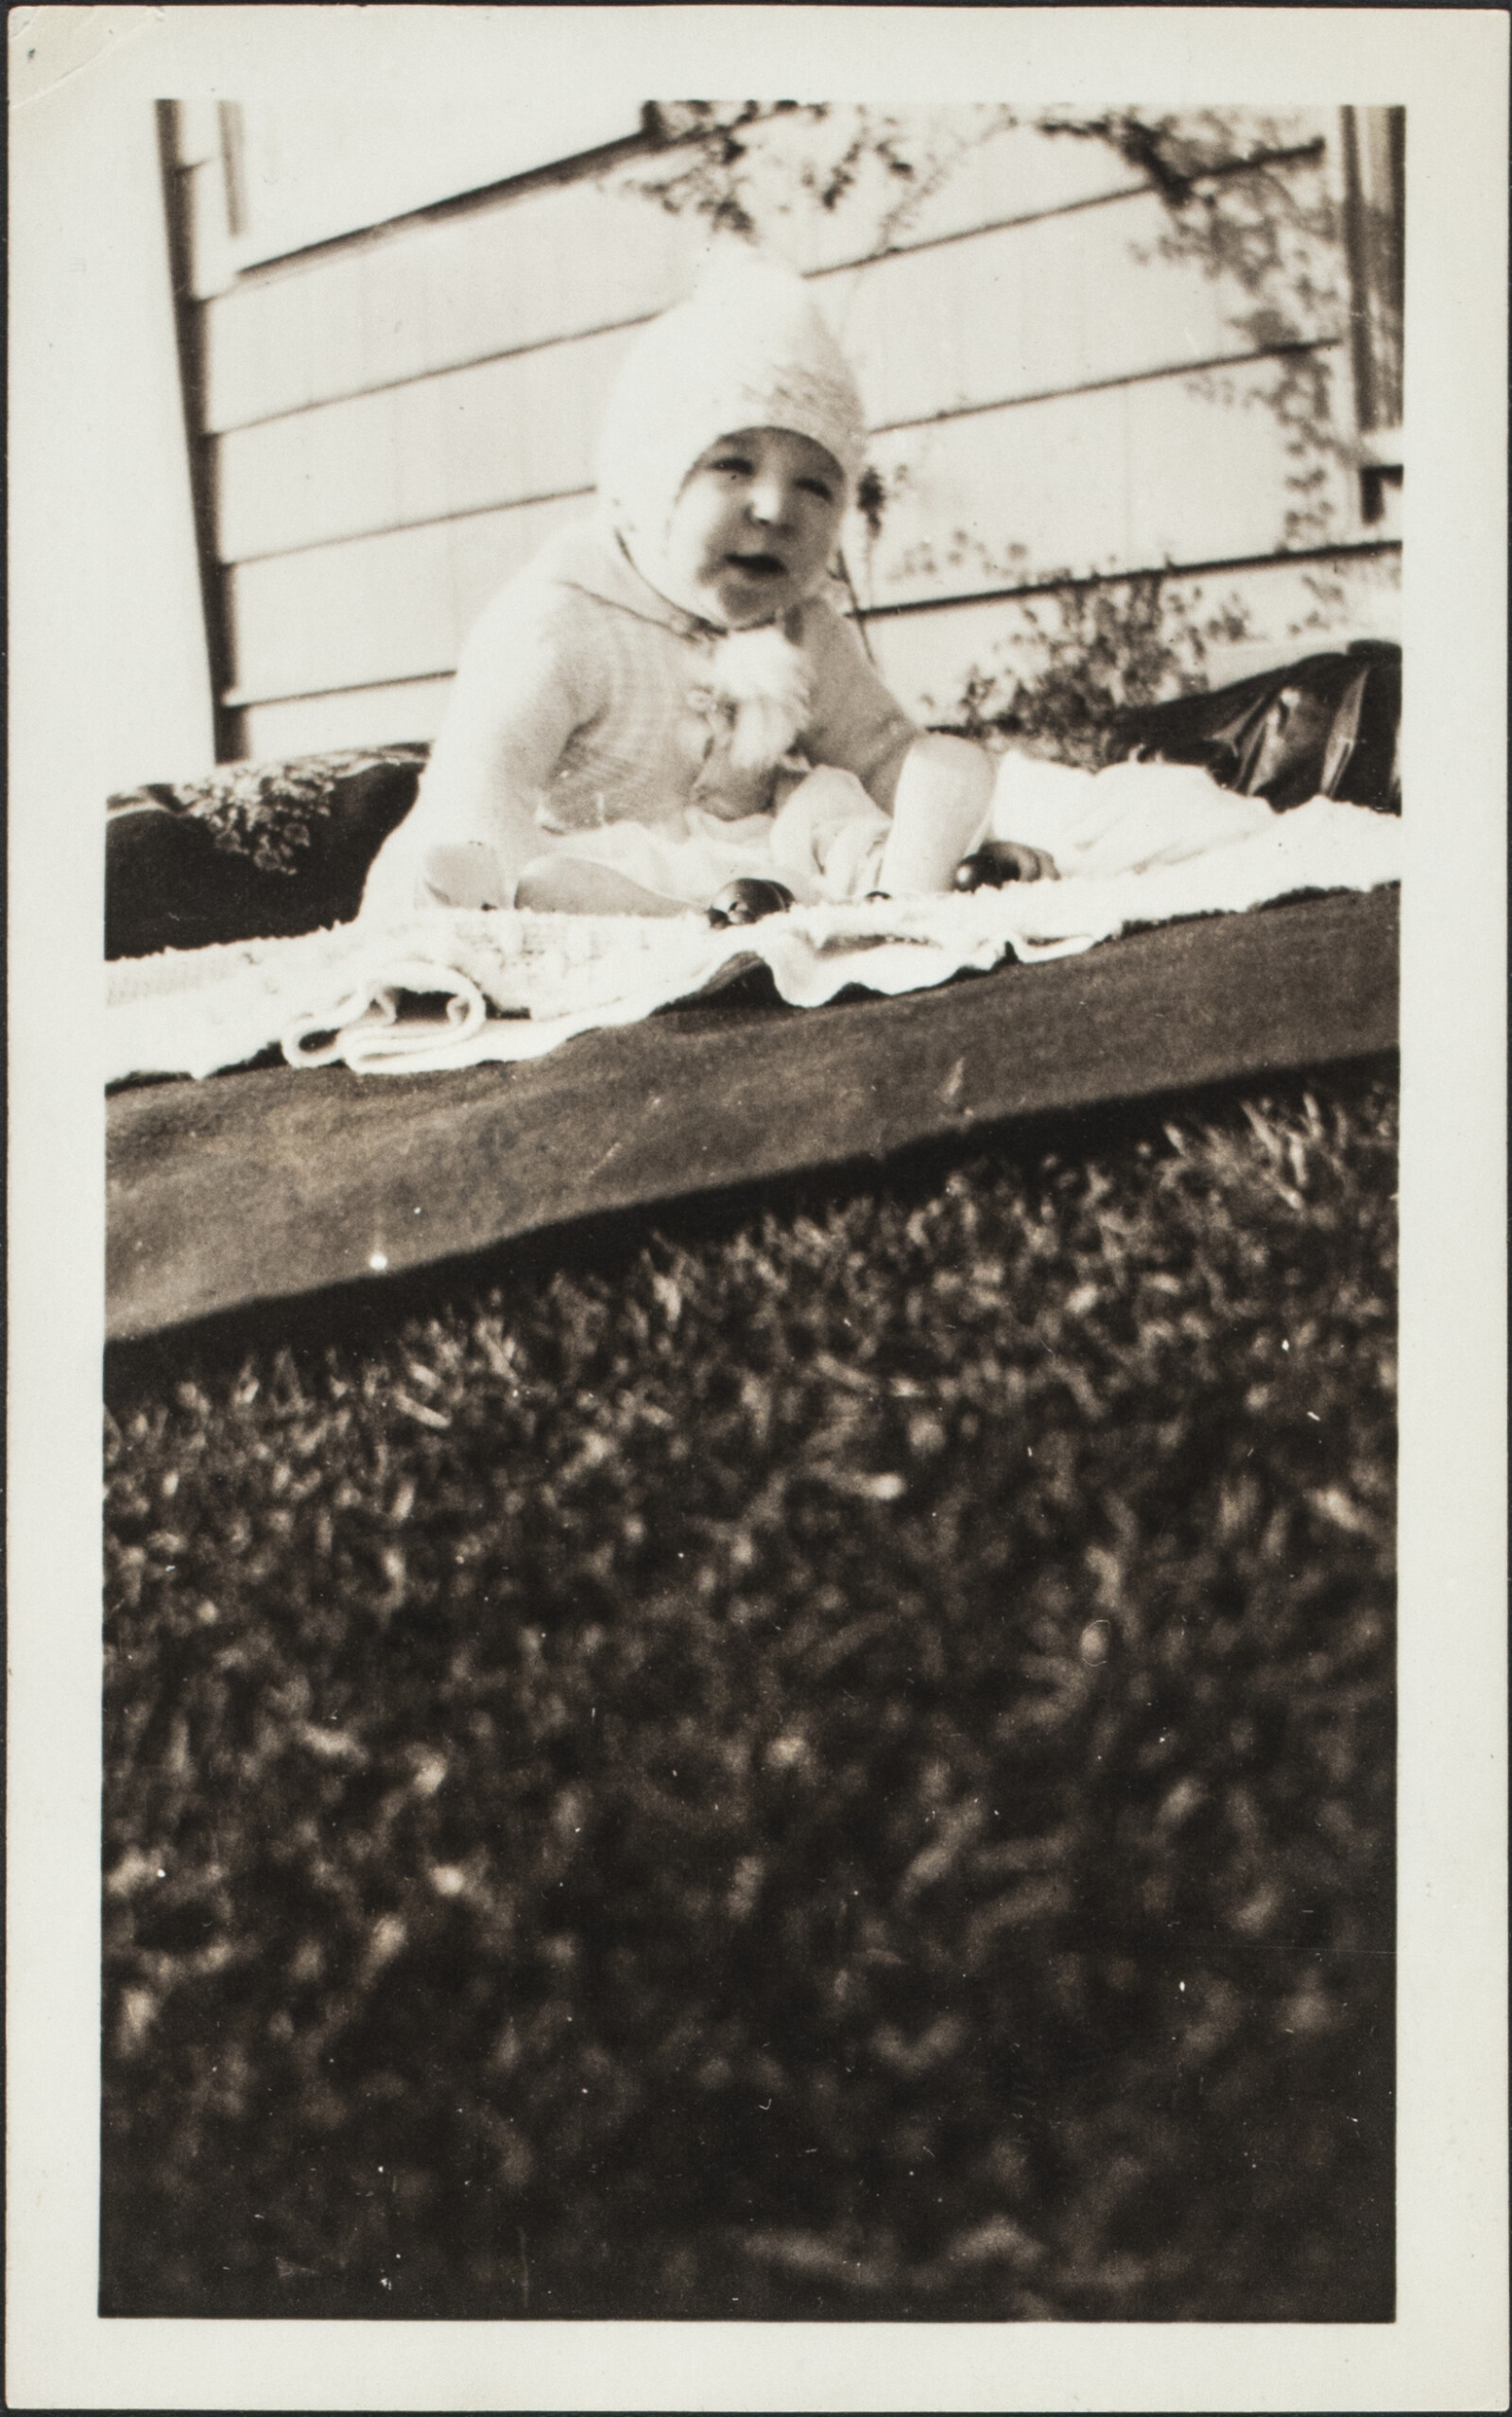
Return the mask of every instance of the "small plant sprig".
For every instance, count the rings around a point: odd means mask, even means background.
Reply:
[[[1066,587],[1020,605],[1021,627],[998,650],[1006,659],[986,669],[973,665],[937,723],[990,744],[1006,745],[1092,769],[1100,769],[1118,756],[1117,719],[1128,708],[1207,688],[1209,647],[1236,642],[1250,633],[1246,610],[1236,596],[1208,607],[1201,587],[1174,584],[1162,573],[1115,582]]]

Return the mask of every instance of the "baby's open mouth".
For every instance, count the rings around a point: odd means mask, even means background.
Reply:
[[[785,575],[786,566],[781,559],[767,551],[748,554],[731,553],[726,559],[736,569],[749,576],[764,578]]]

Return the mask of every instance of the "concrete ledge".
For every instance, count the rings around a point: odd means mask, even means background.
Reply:
[[[1377,1053],[1397,1044],[1399,898],[1393,890],[1335,896],[1162,927],[1039,967],[1014,965],[893,1000],[867,997],[808,1011],[730,1003],[669,1011],[634,1027],[585,1036],[535,1063],[402,1079],[275,1069],[125,1090],[108,1102],[108,1339],[119,1341],[260,1300],[292,1297],[464,1253],[578,1217],[893,1152],[922,1142],[974,1134],[1020,1117]]]

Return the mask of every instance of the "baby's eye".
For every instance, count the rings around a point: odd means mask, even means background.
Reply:
[[[833,500],[833,491],[829,483],[820,477],[809,476],[801,478],[797,482],[800,489],[814,494],[826,501]]]
[[[713,471],[749,477],[753,474],[753,466],[748,458],[737,454],[729,454],[716,457],[709,465]]]

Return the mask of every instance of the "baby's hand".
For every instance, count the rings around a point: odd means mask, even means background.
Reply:
[[[988,840],[957,866],[951,885],[956,891],[969,892],[983,887],[1000,887],[1008,882],[1060,878],[1057,865],[1048,853],[1024,843],[1004,840]]]

